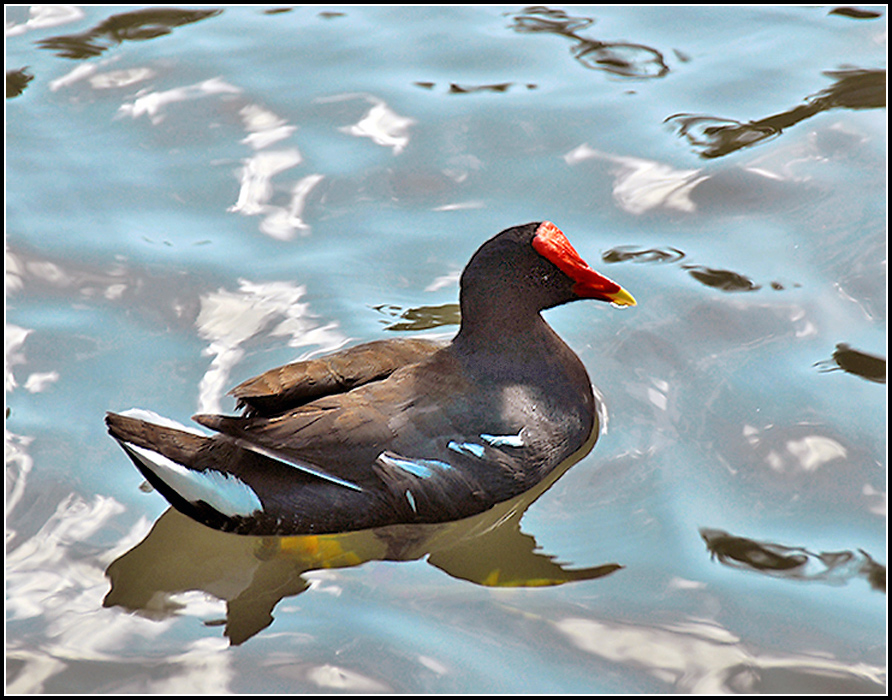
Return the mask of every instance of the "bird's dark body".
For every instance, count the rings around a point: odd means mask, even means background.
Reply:
[[[111,413],[107,425],[145,476],[177,509],[213,528],[247,534],[295,534],[340,532],[393,524],[443,522],[476,514],[531,488],[583,445],[597,427],[597,411],[589,377],[581,361],[541,317],[539,311],[580,297],[580,284],[530,245],[546,224],[531,224],[504,232],[481,248],[462,276],[462,327],[453,342],[443,345],[424,340],[389,340],[363,344],[324,358],[277,368],[242,384],[231,392],[244,409],[243,416],[195,416],[197,422],[218,434],[202,436]],[[635,303],[623,290],[619,303]]]

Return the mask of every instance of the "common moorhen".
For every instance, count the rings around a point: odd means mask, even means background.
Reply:
[[[215,529],[253,535],[284,535],[343,532],[394,524],[445,522],[480,513],[531,488],[583,445],[598,425],[591,383],[582,362],[541,317],[540,311],[582,298],[594,298],[625,307],[636,303],[630,293],[588,267],[555,224],[541,221],[507,229],[485,243],[471,258],[460,280],[461,327],[447,346],[421,339],[377,340],[313,360],[286,365],[242,383],[230,392],[244,410],[242,416],[196,415],[193,420],[218,432],[213,437],[110,412],[106,418],[108,428],[151,485],[183,513]]]

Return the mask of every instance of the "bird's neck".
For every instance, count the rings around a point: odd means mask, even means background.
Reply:
[[[461,309],[461,327],[454,341],[459,345],[468,348],[487,348],[494,351],[509,350],[513,347],[521,347],[535,344],[543,337],[547,338],[554,334],[539,312],[534,310],[519,308],[517,304],[501,303],[494,299],[479,299],[472,303],[462,298]]]
[[[505,324],[482,326],[475,322],[463,324],[452,344],[452,350],[466,372],[489,386],[501,385],[522,386],[534,396],[545,416],[552,409],[555,416],[577,415],[580,421],[591,426],[594,420],[594,401],[590,379],[584,365],[577,356],[538,313],[522,319],[514,318],[508,328]]]
[[[453,347],[459,354],[469,358],[479,367],[513,368],[512,372],[525,373],[529,368],[550,366],[556,359],[569,355],[575,360],[575,356],[558,335],[537,312],[523,317],[516,316],[496,322],[483,323],[486,319],[476,318],[470,323],[463,321],[459,332],[453,341]]]

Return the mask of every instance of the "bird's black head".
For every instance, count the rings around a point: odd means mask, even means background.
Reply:
[[[461,276],[461,302],[463,318],[474,322],[485,318],[490,323],[499,319],[526,316],[578,299],[587,298],[598,299],[622,306],[635,305],[635,300],[623,288],[591,269],[576,252],[563,233],[552,222],[536,222],[506,229],[482,245],[472,257]]]

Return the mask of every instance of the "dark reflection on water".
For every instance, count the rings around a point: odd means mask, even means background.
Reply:
[[[619,246],[609,250],[602,254],[602,261],[609,263],[613,263],[630,261],[639,263],[646,262],[675,262],[679,261],[685,257],[685,253],[675,248],[669,247],[664,249],[658,248],[637,249],[631,246]]]
[[[188,10],[161,7],[134,11],[111,16],[92,29],[82,33],[52,37],[38,42],[38,47],[55,51],[59,57],[82,60],[100,55],[110,48],[126,41],[142,41],[170,34],[174,28],[219,15],[223,11],[218,9],[200,10]]]
[[[755,291],[762,288],[744,275],[728,270],[711,268],[704,266],[697,265],[695,266],[684,266],[692,277],[707,286],[728,292]]]
[[[28,73],[26,67],[18,70],[11,70],[6,72],[6,99],[20,96],[28,84],[35,77]]]
[[[762,542],[733,535],[718,529],[702,528],[700,533],[712,557],[726,566],[748,570],[792,580],[817,581],[840,585],[857,578],[865,578],[875,590],[886,591],[886,569],[863,550],[813,553],[803,547],[792,547],[770,542]]]
[[[311,587],[303,575],[309,571],[357,566],[370,561],[415,561],[425,557],[429,563],[456,578],[491,587],[539,587],[600,578],[623,567],[615,563],[583,568],[568,568],[538,548],[535,538],[521,531],[520,520],[531,504],[592,449],[597,439],[596,434],[546,481],[529,492],[477,516],[450,523],[431,525],[402,525],[335,535],[278,537],[241,536],[214,531],[170,509],[155,524],[147,538],[112,563],[105,572],[112,584],[104,600],[104,607],[118,606],[156,620],[176,614],[179,606],[170,599],[173,594],[200,589],[227,602],[226,636],[232,644],[241,644],[271,624],[273,610],[283,598],[298,595]]]
[[[706,286],[727,292],[758,291],[761,286],[742,274],[730,270],[718,269],[696,264],[682,264],[681,268],[688,271],[691,277]],[[644,263],[673,263],[681,261],[685,256],[684,252],[674,247],[638,249],[632,246],[618,246],[602,253],[602,260],[607,263],[629,262]],[[777,282],[771,282],[771,289],[782,290],[784,286]]]
[[[450,94],[464,94],[476,92],[494,92],[498,93],[505,92],[511,87],[512,83],[504,83],[484,85],[469,86],[471,85],[461,86],[451,82],[449,90]]]
[[[838,343],[831,359],[822,361],[814,364],[822,372],[829,372],[840,370],[856,375],[873,382],[886,383],[886,362],[885,358],[870,354],[854,349],[845,343]]]
[[[264,10],[263,14],[269,15],[282,14],[292,12],[294,8],[289,8],[272,8]],[[320,16],[324,14],[326,13],[320,13]]]
[[[840,8],[835,8],[828,13],[830,15],[834,15],[841,16],[853,19],[876,19],[883,15],[879,12],[868,10],[864,10],[859,8],[845,7],[838,7]]]
[[[506,93],[517,84],[511,82],[475,85],[450,83],[446,91],[447,94],[460,95],[484,92],[495,93]],[[429,81],[415,81],[412,85],[428,90],[436,89],[437,83]],[[533,90],[539,87],[535,84],[529,83],[522,86],[528,90]]]
[[[460,321],[460,306],[456,303],[448,303],[437,306],[421,306],[404,310],[400,306],[388,305],[380,305],[372,308],[391,317],[398,317],[400,321],[385,326],[385,330],[396,331],[416,331],[425,330],[447,325],[458,325]]]
[[[834,84],[811,98],[804,104],[783,112],[755,121],[744,123],[735,120],[707,115],[687,114],[678,114],[668,117],[664,122],[673,124],[681,136],[685,138],[703,158],[717,158],[770,139],[781,134],[783,130],[827,110],[838,108],[859,109],[881,108],[886,106],[886,70],[874,70],[852,69],[841,71],[829,71],[824,74],[837,80]]]
[[[577,39],[575,32],[593,24],[594,20],[590,18],[576,17],[568,15],[562,10],[539,6],[530,6],[513,16],[514,21],[512,28],[516,31],[526,33],[534,33],[541,32],[552,33]]]
[[[613,75],[628,78],[656,78],[665,76],[669,71],[662,54],[653,48],[641,44],[624,42],[607,42],[580,36],[576,32],[591,25],[595,21],[590,18],[569,16],[564,11],[541,6],[530,6],[513,16],[512,29],[520,33],[551,33],[571,39],[577,42],[572,49],[573,56],[585,67],[604,71]]]
[[[745,694],[773,695],[784,694],[885,694],[885,686],[882,679],[857,672],[849,672],[801,663],[798,667],[796,664],[771,666],[755,669],[751,663],[727,668],[723,690],[727,692]]]

